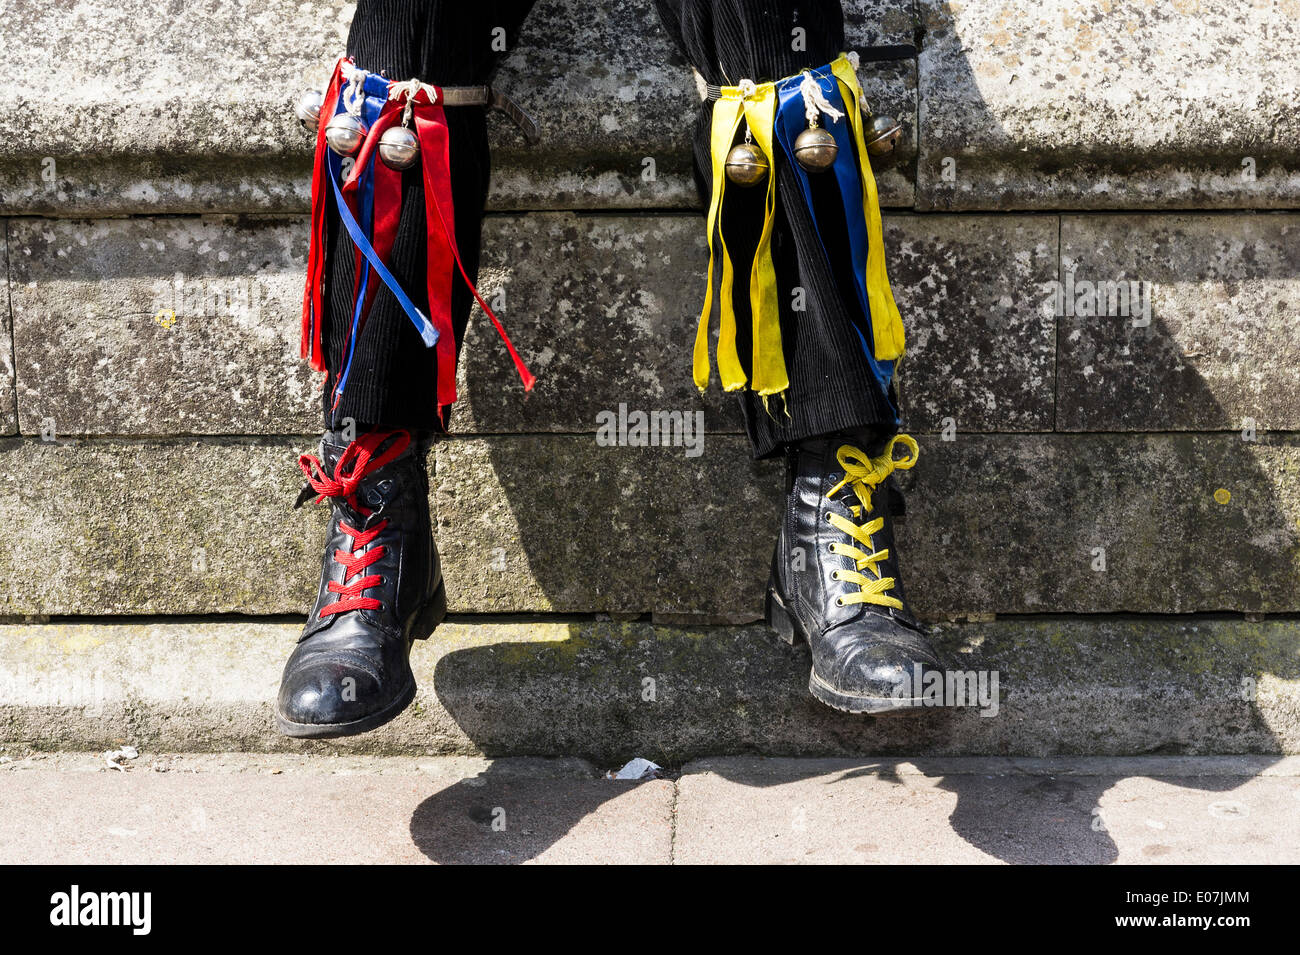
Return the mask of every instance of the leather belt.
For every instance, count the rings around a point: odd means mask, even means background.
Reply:
[[[536,123],[508,95],[487,85],[479,86],[447,86],[439,88],[422,84],[430,99],[446,107],[467,106],[485,106],[499,111],[507,115],[520,130],[529,144],[535,144],[541,139]],[[437,89],[441,90],[441,98],[434,96]]]
[[[859,62],[885,62],[916,58],[918,54],[915,46],[911,44],[896,44],[892,45],[882,45],[863,48],[858,51]],[[718,101],[721,97],[722,86],[714,84],[704,84],[703,88],[705,92],[704,99],[711,101]]]

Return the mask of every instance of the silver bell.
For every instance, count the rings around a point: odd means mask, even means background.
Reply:
[[[350,156],[357,152],[365,138],[366,130],[362,122],[350,114],[345,112],[334,115],[326,125],[325,132],[326,141],[330,149],[341,156]]]
[[[801,167],[810,172],[820,172],[832,167],[839,149],[834,136],[828,130],[818,127],[810,127],[801,132],[796,138],[793,147],[796,158]]]
[[[404,170],[413,166],[419,158],[419,139],[409,128],[401,126],[393,126],[384,131],[377,146],[381,160],[389,167],[398,170]]]
[[[879,115],[872,118],[865,133],[865,142],[867,150],[871,155],[882,156],[890,154],[894,149],[901,135],[902,124],[891,116]]]
[[[319,118],[323,103],[323,96],[319,90],[308,90],[302,94],[295,106],[295,113],[303,128],[314,133],[318,128]]]

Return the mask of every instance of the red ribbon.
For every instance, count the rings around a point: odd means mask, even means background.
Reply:
[[[439,335],[437,349],[437,401],[440,418],[444,414],[443,409],[455,402],[457,397],[455,376],[456,356],[454,331],[451,317],[452,263],[459,260],[454,239],[454,214],[451,189],[449,157],[449,138],[444,109],[439,103],[429,103],[428,92],[422,89],[416,94],[413,119],[419,143],[425,188],[424,192],[427,239],[426,278],[430,319]],[[442,207],[448,211],[445,218],[441,211]],[[436,95],[441,99],[441,89]]]
[[[431,102],[427,90],[421,89],[414,98],[413,117],[424,172],[427,243],[426,267],[429,317],[439,336],[437,351],[437,401],[440,418],[456,399],[456,344],[451,315],[452,263],[503,340],[527,392],[537,383],[516,350],[497,316],[483,299],[466,271],[457,249],[449,158],[449,136],[439,88],[435,88],[437,102]],[[351,61],[345,58],[337,64],[324,98],[318,132],[312,190],[312,226],[304,301],[301,353],[316,371],[325,371],[321,342],[321,326],[327,190],[324,126],[336,110],[342,82],[342,65]],[[381,258],[388,259],[396,233],[401,203],[401,173],[380,162],[375,163],[375,177],[373,245]],[[358,177],[369,161],[384,130],[400,122],[406,103],[391,99],[371,128],[342,189],[350,208],[354,208]],[[362,312],[362,324],[380,282],[373,270]],[[357,250],[354,288],[359,290],[364,260]]]
[[[373,216],[372,245],[382,260],[387,260],[393,245],[401,211],[401,173],[380,161],[373,163],[372,212]],[[395,101],[389,101],[369,130],[341,188],[344,198],[355,217],[359,216],[360,204],[357,196],[361,177],[371,163],[382,134],[400,121],[402,106]],[[354,339],[350,328],[340,365],[346,368],[349,353],[364,330],[370,307],[382,281],[366,261],[359,249],[355,249],[353,310],[362,284],[363,269],[369,272],[365,298]]]
[[[446,276],[450,270],[450,258],[482,309],[492,322],[507,349],[527,393],[535,386],[536,380],[517,352],[499,319],[485,301],[468,275],[459,254],[455,236],[454,211],[451,190],[448,134],[444,110],[440,104],[431,104],[423,89],[415,98],[414,120],[420,143],[425,176],[426,221],[428,232],[428,273],[431,319],[440,333],[438,363],[439,411],[456,401],[454,349],[449,349],[444,359],[443,341],[453,341],[450,314],[450,280],[435,289],[435,276]],[[439,295],[439,305],[435,306],[435,294]],[[440,227],[441,243],[436,232]],[[441,100],[441,88],[436,93]]]
[[[300,357],[308,359],[312,370],[326,371],[321,343],[322,290],[326,240],[326,207],[328,191],[323,177],[327,174],[325,126],[336,111],[342,78],[342,66],[346,59],[341,59],[336,66],[324,95],[318,121],[312,185],[312,219],[308,255],[306,284],[304,292]]]

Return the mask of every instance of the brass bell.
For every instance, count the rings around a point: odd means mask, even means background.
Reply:
[[[894,150],[901,136],[902,124],[891,116],[879,115],[871,118],[864,137],[867,150],[870,154],[878,156],[886,156]]]
[[[318,130],[319,118],[323,103],[323,98],[320,90],[308,90],[302,94],[295,106],[295,113],[302,127],[311,132]]]
[[[346,111],[332,117],[326,125],[325,136],[329,148],[337,154],[343,156],[353,155],[357,152],[365,138],[366,129],[361,121]]]
[[[810,172],[820,172],[832,167],[839,150],[834,135],[825,129],[814,126],[806,129],[797,136],[794,145],[795,158],[804,169]]]
[[[768,173],[769,165],[765,156],[753,143],[744,142],[734,146],[729,152],[726,160],[725,169],[728,179],[737,185],[746,188],[755,186],[762,182]]]
[[[377,147],[381,159],[389,167],[398,170],[404,170],[411,167],[417,162],[419,155],[419,139],[409,128],[402,126],[392,126],[384,131]]]

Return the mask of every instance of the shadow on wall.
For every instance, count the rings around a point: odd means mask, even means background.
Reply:
[[[663,727],[661,711],[640,703],[625,672],[610,672],[591,689],[591,700],[551,701],[570,712],[556,718],[572,728],[571,752],[592,754],[591,738],[626,739],[626,757],[641,755],[676,766],[699,754],[761,752],[784,751],[808,751],[841,754],[942,753],[959,738],[966,752],[1017,752],[1015,727],[972,727],[972,713],[929,710],[887,719],[856,717],[827,710],[807,697],[807,649],[789,648],[761,627],[736,635],[701,627],[683,640],[737,640],[736,667],[767,667],[768,689],[754,679],[743,681],[749,695],[726,701],[735,718],[726,726],[692,726],[689,700],[675,710],[672,727]],[[1093,814],[1111,781],[1095,777],[1025,778],[1026,798],[1004,802],[1007,793],[974,776],[946,776],[940,785],[958,796],[949,824],[974,847],[1005,862],[1113,862],[1118,852],[1108,833],[1092,826]],[[1280,568],[1300,565],[1295,529],[1282,502],[1267,493],[1278,483],[1248,444],[1217,462],[1205,462],[1204,486],[1218,486],[1224,475],[1210,470],[1229,461],[1235,486],[1250,490],[1232,511],[1215,510],[1213,501],[1192,502],[1176,525],[1210,540],[1146,540],[1139,551],[1149,555],[1187,552],[1180,572],[1212,576],[1215,549],[1261,550],[1274,583],[1247,576],[1222,580],[1219,592],[1191,610],[1216,611],[1276,609]],[[568,604],[570,581],[610,579],[635,572],[629,554],[663,552],[652,515],[631,510],[590,514],[587,523],[561,530],[597,540],[606,535],[620,544],[593,552],[577,545],[557,549],[555,512],[538,506],[536,469],[550,465],[518,454],[515,440],[488,440],[492,468],[508,499],[529,569],[554,606]],[[1185,358],[1179,316],[1170,321],[1156,313],[1147,327],[1136,327],[1126,319],[1056,318],[1057,375],[1066,362],[1081,369],[1092,363],[1134,363],[1149,387],[1107,390],[1113,383],[1102,373],[1089,401],[1150,401],[1148,410],[1170,402],[1163,390],[1178,389],[1178,406],[1197,410],[1196,420],[1215,424],[1160,426],[1158,431],[1230,429],[1237,410],[1221,407],[1214,389]],[[753,593],[762,591],[779,490],[776,470],[751,472],[750,478],[769,484],[756,490],[705,484],[693,487],[697,498],[750,494],[739,514],[712,513],[718,526],[707,532],[699,515],[679,517],[701,532],[702,547],[687,559],[692,573],[674,581],[687,588],[716,574],[754,573]],[[984,553],[989,521],[1011,522],[1014,552],[999,559],[1051,573],[1059,558],[1044,553],[1030,515],[1043,504],[1022,499],[1045,486],[1023,474],[1003,473],[988,478],[989,509],[984,517],[951,512],[952,501],[912,509],[910,520],[942,520],[945,547],[928,549],[928,558],[966,567],[964,555]],[[499,796],[495,769],[490,768],[478,778],[457,784],[425,800],[411,820],[411,837],[426,855],[442,863],[472,857]],[[436,683],[440,698],[469,737],[489,755],[529,752],[526,734],[503,744],[500,719],[542,719],[545,706],[530,714],[492,709],[490,685],[458,698],[467,672],[498,673],[504,681],[514,677],[495,664],[509,644],[449,653],[438,665]],[[1186,699],[1143,671],[1117,675],[1115,684],[1131,693],[1131,710],[1112,709],[1109,724],[1096,727],[1096,752],[1106,752],[1114,735],[1125,754],[1195,752],[1194,741],[1179,740],[1176,727],[1183,721],[1176,709],[1167,712],[1169,730],[1162,730],[1161,707],[1186,706]],[[1187,656],[1215,673],[1224,711],[1251,737],[1249,749],[1277,753],[1282,748],[1253,701],[1227,699],[1233,688],[1300,676],[1300,662],[1284,651],[1269,658],[1291,662],[1226,674],[1216,671],[1216,649],[1201,644]],[[1143,483],[1170,480],[1177,476],[1157,473],[1130,479],[1103,472],[1104,462],[1069,460],[1070,474],[1058,482],[1059,507],[1071,507],[1070,483],[1096,467],[1095,485],[1108,488],[1117,508],[1096,513],[1097,527],[1149,500],[1168,501],[1169,495]],[[1024,642],[1001,676],[1007,714],[1032,710],[1048,724],[1055,700],[1026,698],[1051,683],[1030,679],[1060,647]],[[624,790],[613,782],[531,824],[535,839],[552,844],[595,808]],[[1135,278],[1161,286],[1219,278],[1195,257],[1174,255],[1145,262],[1150,274],[1102,278]],[[945,347],[961,348],[961,341],[998,334],[996,301],[985,310],[943,315],[951,334]],[[547,668],[556,657],[599,650],[556,643],[508,647],[520,673]],[[591,456],[593,494],[620,487],[620,469],[641,467],[626,449],[609,449],[608,455]],[[959,631],[941,628],[945,650],[955,659],[979,659],[984,631],[972,626]],[[1247,263],[1266,272],[1258,278],[1300,279],[1300,260],[1284,257],[1272,263]],[[753,466],[727,463],[689,468],[695,480],[710,474],[738,475]],[[712,455],[748,456],[746,444],[706,442],[703,463]],[[1187,783],[1207,793],[1229,792],[1233,781],[1203,776]],[[665,581],[642,581],[650,589],[626,591],[632,603],[661,590]],[[1047,438],[1065,451],[1088,446],[1082,436]],[[926,573],[914,572],[909,586],[925,605]],[[1139,430],[1113,414],[1104,432]],[[1129,570],[1133,579],[1168,573],[1163,566]],[[1294,439],[1274,437],[1253,446],[1294,448]],[[694,689],[732,686],[729,673]],[[564,327],[551,328],[557,350],[566,347]],[[867,758],[856,773],[880,773],[881,766]],[[944,77],[944,82],[976,84],[969,73]],[[1068,540],[1061,545],[1086,552],[1092,541]],[[745,730],[746,720],[759,713],[764,725]],[[912,479],[923,495],[926,478],[913,472]],[[573,506],[562,494],[551,502],[556,508]],[[959,442],[952,453],[980,456],[981,450],[962,450]],[[610,707],[609,698],[627,699],[623,707]],[[469,363],[472,382],[483,365]],[[932,466],[942,466],[944,455],[931,455]],[[1108,612],[1133,610],[1122,605],[1101,608]],[[585,724],[586,719],[613,721],[608,725]],[[618,507],[619,494],[601,496]],[[1038,754],[1073,752],[1066,746]],[[1058,422],[1068,410],[1056,405]],[[517,862],[534,854],[520,850]],[[978,474],[980,460],[967,463]],[[689,479],[678,489],[692,491]]]

